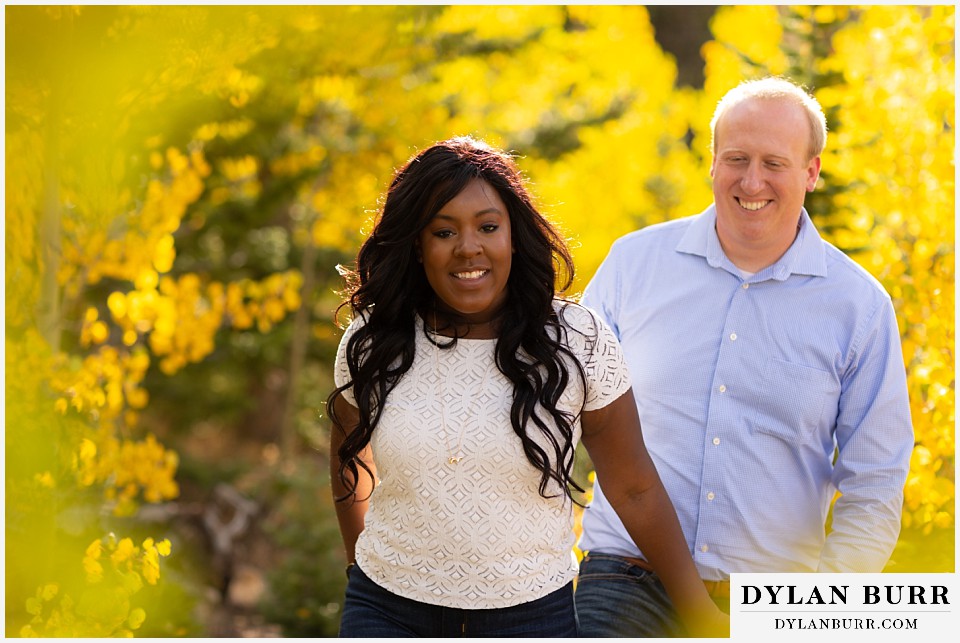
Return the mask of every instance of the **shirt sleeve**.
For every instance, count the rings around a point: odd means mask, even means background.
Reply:
[[[585,289],[580,303],[595,312],[612,330],[616,338],[620,337],[618,322],[621,271],[618,265],[618,243],[615,241],[610,252],[601,264]]]
[[[605,407],[623,395],[631,386],[629,373],[621,346],[611,328],[594,311],[578,306],[578,317],[582,316],[583,321],[579,323],[581,336],[584,338],[582,363],[586,379],[586,388],[584,398],[584,411],[592,411]]]
[[[334,381],[336,386],[339,387],[351,381],[349,369],[346,354],[347,345],[350,339],[357,330],[362,324],[361,317],[357,316],[345,330],[341,338],[337,351],[334,367]],[[342,392],[343,398],[354,407],[358,406],[351,386]]]
[[[892,303],[886,298],[861,333],[855,363],[842,383],[836,430],[838,454],[834,470],[834,483],[842,495],[834,504],[832,528],[821,554],[819,572],[880,572],[891,555],[900,531],[904,484],[908,473],[914,439],[900,339]]]

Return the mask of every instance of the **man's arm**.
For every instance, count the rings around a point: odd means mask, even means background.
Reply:
[[[838,454],[834,469],[834,482],[841,494],[834,506],[832,528],[821,555],[819,572],[880,572],[888,561],[899,535],[903,500],[903,491],[914,443],[904,364],[895,313],[888,298],[878,309],[857,340],[856,357],[843,380],[836,427]]]
[[[621,397],[601,409],[584,412],[582,419],[582,441],[595,466],[598,480],[602,480],[605,493],[630,535],[656,571],[687,630],[693,636],[725,637],[729,635],[729,619],[720,612],[707,593],[692,559],[675,512],[644,445],[638,413],[632,390],[628,389]]]

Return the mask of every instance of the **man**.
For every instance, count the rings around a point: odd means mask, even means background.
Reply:
[[[699,572],[718,604],[729,610],[729,574],[736,572],[880,572],[888,560],[899,534],[903,488],[914,443],[899,335],[891,300],[876,280],[820,236],[803,206],[804,197],[818,182],[827,124],[817,101],[787,79],[769,78],[740,84],[719,102],[712,123],[714,204],[699,215],[648,227],[617,240],[585,292],[583,303],[599,312],[617,333],[627,355],[646,443],[677,512]],[[587,554],[581,567],[576,599],[584,637],[683,635],[665,592],[605,499],[600,478],[584,520],[581,547]],[[838,490],[828,536],[824,522]]]

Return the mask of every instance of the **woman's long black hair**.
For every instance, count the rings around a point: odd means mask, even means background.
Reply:
[[[556,293],[566,291],[573,282],[573,261],[562,237],[535,208],[512,157],[470,137],[458,137],[434,145],[413,157],[394,177],[373,230],[358,252],[355,271],[347,273],[347,298],[338,309],[349,306],[354,317],[362,314],[367,321],[349,339],[345,350],[351,381],[333,391],[326,402],[329,414],[342,431],[348,429],[337,418],[334,401],[345,389],[352,389],[359,411],[359,424],[346,433],[339,449],[339,475],[348,493],[341,500],[354,497],[360,468],[373,475],[357,455],[366,447],[380,419],[388,394],[413,363],[418,312],[425,321],[435,306],[433,291],[417,258],[417,239],[428,222],[474,178],[482,179],[495,189],[508,210],[514,250],[504,309],[501,314],[495,352],[497,368],[512,382],[514,393],[510,416],[513,430],[520,438],[527,459],[542,473],[538,491],[545,498],[551,479],[571,498],[570,488],[584,491],[571,477],[574,454],[572,426],[576,416],[558,410],[558,402],[571,377],[562,356],[577,366],[574,375],[585,381],[583,369],[565,344],[565,331],[552,304]],[[535,430],[552,453],[548,453],[528,435]]]

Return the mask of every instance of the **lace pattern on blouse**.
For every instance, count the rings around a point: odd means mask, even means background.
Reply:
[[[413,364],[388,397],[371,443],[380,482],[371,496],[364,529],[357,542],[357,563],[371,579],[393,593],[425,603],[465,609],[501,608],[534,600],[565,585],[576,576],[572,505],[556,486],[557,498],[544,499],[539,493],[540,472],[529,463],[510,422],[511,384],[497,369],[494,360],[495,340],[460,339],[452,349],[439,349],[424,335],[419,319]],[[587,383],[586,392],[571,366],[571,383],[562,395],[560,407],[574,416],[580,409],[597,410],[614,401],[631,386],[620,347],[611,330],[589,310],[570,304],[560,311],[569,347],[584,367]],[[358,318],[343,334],[334,373],[338,387],[350,379],[345,358],[345,343],[363,321]],[[450,447],[458,444],[462,431],[462,462],[449,463]],[[579,419],[574,425],[574,443],[579,441],[581,431]],[[351,390],[344,397],[355,405]]]

